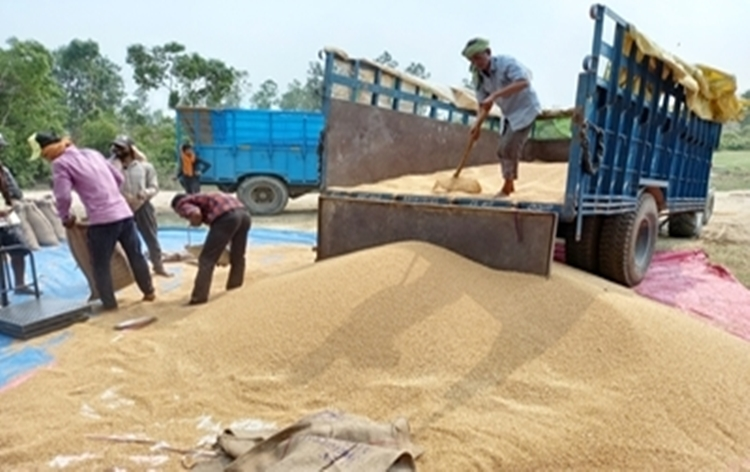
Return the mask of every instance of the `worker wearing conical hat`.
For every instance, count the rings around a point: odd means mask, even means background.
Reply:
[[[473,73],[476,96],[479,106],[488,110],[496,103],[504,115],[504,123],[497,153],[500,160],[504,184],[497,197],[507,197],[515,191],[514,181],[518,179],[518,163],[522,156],[523,148],[530,134],[535,119],[542,111],[537,95],[531,84],[530,75],[525,67],[513,57],[506,55],[492,55],[488,39],[476,38],[469,40],[461,53],[471,64],[470,69]],[[480,131],[476,126],[470,131],[475,137]]]

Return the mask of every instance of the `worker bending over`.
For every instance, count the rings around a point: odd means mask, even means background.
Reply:
[[[226,247],[230,244],[230,269],[226,289],[231,290],[241,287],[244,281],[245,265],[245,256],[248,234],[251,224],[250,215],[240,200],[231,195],[219,192],[213,192],[189,195],[179,194],[174,197],[171,203],[173,210],[180,216],[188,220],[192,226],[199,226],[205,222],[210,228],[198,260],[198,270],[189,304],[195,305],[207,302],[215,266]]]
[[[471,62],[470,69],[473,73],[477,99],[480,108],[488,110],[496,103],[504,115],[504,123],[497,153],[500,160],[504,185],[496,197],[507,197],[515,191],[514,181],[518,179],[518,163],[522,156],[524,146],[530,134],[534,121],[542,111],[537,95],[530,82],[530,77],[525,67],[513,57],[506,55],[498,55],[492,56],[488,40],[476,37],[467,43],[461,54]],[[472,137],[477,138],[481,130],[475,125],[471,129]]]
[[[52,133],[39,133],[29,136],[28,141],[32,149],[31,161],[42,157],[52,165],[53,192],[59,217],[65,227],[70,228],[76,224],[76,217],[71,213],[72,191],[76,191],[86,211],[88,219],[87,239],[96,287],[105,310],[115,310],[118,306],[114,292],[111,270],[111,262],[117,242],[121,244],[139,288],[144,295],[143,301],[154,301],[155,293],[147,261],[142,253],[132,211],[120,191],[123,176],[106,158],[96,151],[89,149],[79,149],[67,138],[61,138]]]

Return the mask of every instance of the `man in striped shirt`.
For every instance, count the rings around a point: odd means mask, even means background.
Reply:
[[[158,224],[156,216],[156,212],[151,200],[158,192],[159,188],[155,168],[147,161],[145,156],[136,148],[132,139],[127,136],[122,135],[116,137],[112,144],[112,151],[114,155],[110,160],[114,166],[123,173],[124,180],[120,189],[134,214],[135,223],[146,244],[154,273],[166,277],[173,276],[165,269],[162,259],[162,252],[158,238]]]
[[[224,249],[230,244],[230,271],[226,286],[227,291],[243,286],[245,267],[245,255],[251,222],[250,216],[243,203],[234,196],[220,192],[190,194],[178,194],[172,199],[171,206],[178,215],[190,221],[191,226],[208,225],[210,228],[198,261],[198,270],[189,304],[193,305],[207,303],[214,269]]]

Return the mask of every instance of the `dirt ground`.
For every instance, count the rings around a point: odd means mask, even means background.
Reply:
[[[660,238],[658,249],[702,247],[708,253],[712,261],[728,267],[743,284],[750,287],[750,219],[750,191],[717,191],[714,214],[710,222],[702,231],[701,238],[690,240],[671,239],[666,237]],[[281,215],[265,217],[257,216],[253,218],[253,226],[257,227],[311,231],[317,231],[317,194],[313,193],[290,201],[286,210]],[[185,221],[177,217],[170,208],[170,202],[176,192],[172,191],[162,191],[153,200],[162,226],[186,225]],[[28,198],[39,198],[50,191],[31,191],[26,193]],[[73,205],[77,212],[83,213],[82,207],[76,197]]]

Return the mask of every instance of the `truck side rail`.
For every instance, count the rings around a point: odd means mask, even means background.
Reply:
[[[591,54],[584,60],[583,71],[579,76],[569,170],[562,221],[568,221],[577,216],[579,230],[583,215],[608,215],[632,211],[636,206],[640,192],[646,189],[654,194],[662,211],[700,211],[704,206],[708,188],[713,151],[718,147],[722,124],[699,117],[689,106],[680,76],[679,62],[668,61],[666,55],[651,51],[647,55],[639,47],[635,28],[604,5],[593,5],[590,14],[595,23]]]
[[[476,118],[476,104],[473,91],[461,88],[441,86],[366,59],[351,58],[342,51],[332,48],[327,48],[320,52],[325,55],[323,102],[323,112],[327,117],[331,99],[349,101],[427,117],[432,119],[468,125]],[[488,129],[499,130],[501,113],[496,109],[486,121]]]

